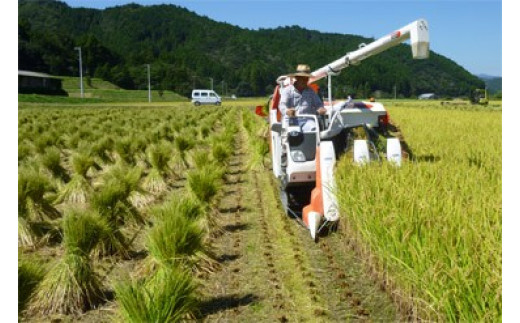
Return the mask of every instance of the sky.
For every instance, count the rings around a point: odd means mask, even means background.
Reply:
[[[164,0],[64,0],[70,6],[102,9],[132,2],[147,5],[167,3],[184,7],[191,11],[214,20],[250,29],[271,28],[282,26],[298,25],[304,28],[325,32],[360,35],[366,37],[379,38],[422,17],[428,21],[430,33],[430,49],[451,59],[472,73],[496,76],[502,76],[502,2],[498,0],[389,0],[378,1],[372,0],[359,1],[263,0],[183,0],[178,1]],[[331,53],[331,60],[340,56],[344,53]]]

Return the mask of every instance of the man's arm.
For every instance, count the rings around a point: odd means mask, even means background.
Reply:
[[[313,96],[313,103],[315,110],[316,108],[316,113],[322,115],[326,113],[326,109],[324,107],[323,103],[318,95],[318,94],[313,91],[314,95]]]
[[[285,115],[293,116],[294,114],[294,107],[291,106],[291,94],[290,87],[287,87],[281,90],[281,97],[279,105],[280,113],[281,111],[282,116],[287,116]]]

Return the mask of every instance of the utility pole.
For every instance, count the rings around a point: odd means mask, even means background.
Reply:
[[[195,80],[196,82],[197,75],[194,75],[192,76],[193,80],[193,89],[196,89],[196,85]]]
[[[224,83],[225,83],[223,79],[221,82],[222,92],[221,90],[221,95],[224,95]]]
[[[75,47],[74,49],[79,51],[79,66],[80,82],[81,98],[85,97],[84,96],[84,93],[82,77],[82,60],[81,47]]]
[[[146,64],[147,68],[148,84],[148,102],[151,103],[151,90],[150,73],[150,64]]]
[[[393,88],[394,92],[394,100],[396,100],[396,87],[395,83]]]
[[[209,77],[209,78],[211,82],[211,90],[213,90],[213,78]]]

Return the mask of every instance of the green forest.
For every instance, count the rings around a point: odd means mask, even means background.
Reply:
[[[151,83],[154,90],[171,90],[186,96],[195,88],[214,86],[221,95],[260,96],[272,93],[277,76],[294,70],[297,64],[304,63],[316,69],[374,39],[353,35],[319,32],[295,26],[285,26],[272,29],[250,30],[212,20],[175,5],[144,6],[131,4],[103,9],[72,8],[59,1],[41,0],[35,1],[19,0],[18,5],[18,68],[64,76],[77,76],[79,72],[77,46],[81,47],[85,79],[97,77],[109,81],[125,89],[143,89],[147,87],[147,72],[145,64],[151,64]],[[430,91],[444,97],[467,96],[473,88],[484,88],[484,82],[450,59],[431,51],[428,60],[413,60],[409,45],[404,44],[370,58],[361,64],[347,69],[334,79],[336,96],[351,94],[364,98],[378,92],[381,97],[394,95],[394,89],[398,97],[411,97]]]

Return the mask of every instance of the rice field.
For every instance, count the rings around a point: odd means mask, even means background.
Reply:
[[[195,315],[197,308],[197,283],[194,278],[196,274],[210,269],[214,261],[207,255],[208,240],[215,206],[224,177],[224,170],[238,127],[239,110],[204,107],[194,110],[188,103],[175,108],[88,107],[76,108],[32,107],[19,109],[18,174],[19,315],[27,319],[37,320],[55,315],[79,315],[97,308],[112,297],[106,293],[113,289],[118,309],[112,318],[133,322],[154,321],[174,321]],[[147,255],[135,271],[123,271],[125,275],[109,282],[110,272],[107,265],[138,257],[139,245],[143,246]],[[133,241],[138,235],[142,241]]]
[[[190,103],[160,104],[101,104],[62,106],[58,103],[21,105],[18,111],[18,311],[20,320],[39,321],[51,318],[133,322],[226,319],[243,321],[260,320],[306,320],[322,322],[363,319],[392,322],[397,317],[420,320],[445,321],[501,321],[502,312],[502,220],[502,144],[501,109],[442,109],[437,102],[400,101],[387,103],[391,119],[398,125],[412,153],[398,170],[385,162],[356,167],[344,156],[337,165],[338,197],[342,213],[339,231],[321,239],[317,246],[307,239],[308,233],[286,218],[277,199],[278,189],[269,167],[265,121],[251,113],[262,100],[230,102],[220,107],[193,107]],[[217,294],[225,290],[217,305],[206,294]],[[385,292],[375,292],[369,285],[382,286]],[[365,271],[358,273],[351,271],[361,263]],[[394,302],[395,309],[380,309]]]
[[[343,233],[356,240],[369,264],[378,276],[386,282],[398,299],[407,302],[417,318],[438,321],[500,321],[502,313],[502,170],[502,142],[501,111],[467,111],[439,109],[433,104],[418,107],[413,103],[401,103],[389,107],[391,118],[398,123],[413,152],[412,158],[397,169],[388,164],[353,167],[348,160],[341,160],[337,177],[339,199],[343,217]]]

